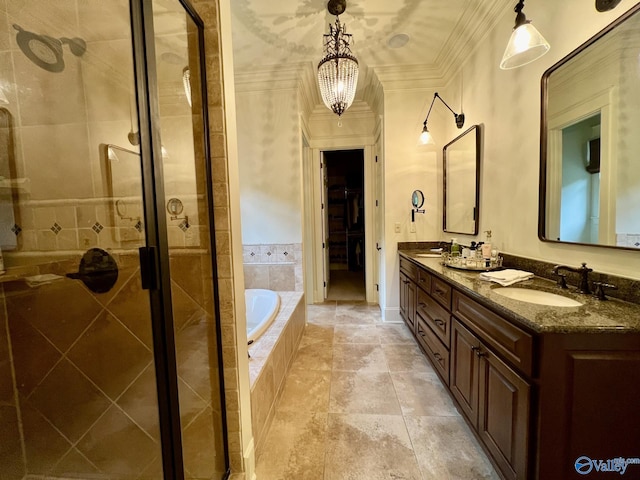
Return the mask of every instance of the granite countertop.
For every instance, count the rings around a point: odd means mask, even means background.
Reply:
[[[581,294],[574,288],[560,289],[555,282],[538,277],[516,283],[512,287],[527,288],[549,292],[574,299],[583,304],[577,307],[556,307],[536,304],[510,299],[496,293],[492,290],[501,287],[497,283],[481,280],[478,272],[453,269],[443,265],[440,258],[419,257],[415,255],[426,251],[422,250],[399,250],[401,255],[424,267],[431,273],[451,283],[461,291],[482,304],[510,319],[516,324],[534,332],[567,333],[640,333],[640,305],[615,299],[600,301],[595,296]]]

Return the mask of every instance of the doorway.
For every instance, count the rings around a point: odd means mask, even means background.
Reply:
[[[327,300],[366,300],[365,277],[366,273],[365,242],[365,207],[364,184],[364,149],[342,150],[324,152],[325,178],[325,232],[327,255],[325,270],[327,286]]]

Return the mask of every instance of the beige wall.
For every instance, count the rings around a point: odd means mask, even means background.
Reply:
[[[515,70],[503,71],[497,68],[513,22],[512,13],[505,14],[494,30],[489,32],[483,44],[478,46],[459,74],[449,80],[447,95],[455,97],[463,84],[464,110],[467,116],[467,125],[479,123],[484,125],[484,150],[482,170],[480,231],[492,229],[494,242],[500,249],[510,253],[547,261],[573,265],[586,261],[590,267],[598,271],[639,279],[636,252],[540,242],[537,236],[540,108],[540,79],[545,70],[623,13],[626,4],[607,14],[598,13],[590,2],[571,0],[564,2],[546,1],[527,4],[527,15],[553,46],[549,53],[533,63]],[[455,136],[455,125],[446,117],[450,139]],[[469,241],[475,238],[459,236],[461,241]]]

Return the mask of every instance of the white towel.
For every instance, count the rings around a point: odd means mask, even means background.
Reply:
[[[533,273],[520,270],[510,269],[506,269],[506,270],[490,272],[483,272],[480,274],[480,278],[487,281],[492,281],[504,286],[508,286],[524,280],[531,279],[534,275]]]

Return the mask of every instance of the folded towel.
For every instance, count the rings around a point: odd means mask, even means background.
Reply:
[[[534,275],[533,273],[514,269],[506,269],[506,270],[490,272],[483,272],[480,274],[480,278],[487,281],[492,281],[504,286],[508,286],[524,280],[531,279]]]

